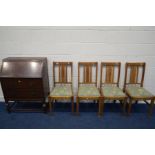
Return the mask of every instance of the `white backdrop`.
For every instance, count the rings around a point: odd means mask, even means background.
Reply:
[[[74,61],[74,72],[73,76],[74,82],[74,90],[75,96],[77,91],[77,65],[78,61],[99,61],[99,65],[101,61],[121,61],[122,65],[121,72],[120,85],[122,89],[124,78],[124,68],[125,62],[132,62],[145,61],[147,65],[146,66],[146,72],[145,77],[144,86],[155,94],[154,80],[155,78],[155,27],[129,27],[131,26],[123,27],[94,27],[90,26],[80,27],[65,27],[63,26],[59,27],[53,26],[55,27],[0,27],[0,60],[6,57],[15,56],[42,56],[48,58],[48,67],[49,71],[50,87],[52,87],[52,61]],[[3,100],[3,95],[0,89],[0,100]],[[100,64],[99,66],[99,72],[100,70]],[[99,79],[99,73],[98,76]]]

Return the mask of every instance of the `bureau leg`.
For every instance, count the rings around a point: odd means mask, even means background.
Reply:
[[[42,101],[43,105],[42,104],[44,113],[47,113],[47,107],[48,107],[46,102],[45,99]]]
[[[6,110],[9,112],[7,113],[11,113],[10,104],[9,106],[9,101],[5,100],[6,106]]]

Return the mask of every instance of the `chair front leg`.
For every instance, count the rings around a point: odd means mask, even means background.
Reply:
[[[77,95],[76,100],[76,114],[79,115],[79,97]]]
[[[102,116],[104,111],[104,100],[101,96],[99,99],[99,115]]]
[[[99,110],[98,115],[101,116],[102,114],[102,107],[101,109],[102,105],[102,103],[99,99],[98,107],[99,105]]]
[[[72,108],[72,113],[74,113],[74,97],[71,98],[71,103],[72,105],[71,104]]]
[[[126,104],[127,100],[126,97],[123,101],[123,113],[125,116],[126,110]]]
[[[152,99],[150,104],[149,111],[149,115],[152,116],[153,112],[154,103],[154,99]]]
[[[53,111],[53,102],[51,98],[49,98],[49,112]]]
[[[138,100],[137,101],[136,99],[135,104],[138,104]]]
[[[128,108],[128,116],[131,112],[132,102],[132,98],[129,99]]]

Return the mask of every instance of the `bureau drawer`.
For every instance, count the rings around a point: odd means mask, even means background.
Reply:
[[[44,96],[42,91],[38,90],[32,91],[24,90],[20,90],[22,91],[17,91],[16,95],[14,95],[18,98],[42,98]]]
[[[40,98],[44,97],[44,95],[42,91],[40,90],[23,90],[17,89],[19,90],[14,90],[6,91],[5,94],[7,98],[22,99],[31,99]]]
[[[3,79],[1,82],[3,86],[8,88],[12,88],[17,89],[15,88],[24,89],[32,89],[30,88],[38,89],[42,89],[42,80],[40,79],[26,79],[20,78],[16,79],[12,78],[13,79]]]

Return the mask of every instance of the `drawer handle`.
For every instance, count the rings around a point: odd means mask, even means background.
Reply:
[[[19,80],[18,79],[18,83],[21,83],[23,81]]]

